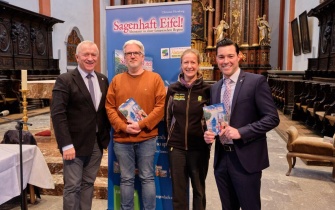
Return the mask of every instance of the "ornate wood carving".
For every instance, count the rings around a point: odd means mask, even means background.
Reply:
[[[262,74],[266,74],[267,70],[271,69],[269,62],[270,49],[269,42],[269,38],[265,44],[260,44],[259,37],[259,29],[257,23],[257,19],[264,22],[268,21],[263,18],[268,16],[268,0],[208,0],[208,5],[216,5],[215,11],[213,11],[215,18],[219,15],[220,19],[225,21],[229,24],[229,28],[227,37],[239,44],[243,57],[240,62],[240,66],[243,70],[254,73]],[[205,52],[215,51],[214,45],[210,40],[215,40],[214,33],[207,33],[207,39],[208,43]],[[216,24],[209,18],[206,24],[208,29],[211,29],[210,25]],[[214,58],[212,65],[216,65]],[[225,13],[227,17],[223,17]],[[219,11],[217,8],[219,4]],[[217,19],[215,19],[216,23]]]
[[[318,58],[314,59],[308,59],[308,68],[306,74],[310,78],[317,76],[320,77],[335,77],[335,17],[335,9],[334,11],[335,4],[335,0],[329,0],[325,1],[318,6],[310,10],[307,15],[310,17],[314,17],[318,18],[319,22],[320,31],[319,36],[319,47]]]
[[[20,79],[20,69],[28,69],[30,78],[34,75],[50,75],[52,72],[56,77],[59,73],[58,60],[54,62],[52,51],[52,26],[56,23],[62,23],[63,21],[14,6],[4,2],[0,2],[0,74],[5,75],[9,78],[15,78]]]

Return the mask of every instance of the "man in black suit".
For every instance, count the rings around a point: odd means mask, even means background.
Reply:
[[[77,46],[76,53],[76,58],[78,65],[77,69],[61,75],[57,79],[53,91],[51,107],[51,115],[58,147],[63,157],[63,177],[64,181],[63,206],[64,210],[87,210],[91,209],[94,188],[94,184],[101,161],[103,152],[103,148],[107,148],[110,140],[110,124],[107,117],[105,107],[105,102],[108,85],[108,80],[106,76],[94,70],[99,57],[99,51],[97,45],[90,41],[83,41]]]
[[[265,77],[261,75],[243,72],[239,67],[239,46],[230,39],[224,39],[217,44],[216,51],[217,55],[216,59],[219,69],[223,74],[223,78],[211,87],[211,104],[224,103],[228,113],[228,125],[221,131],[220,136],[216,136],[212,131],[206,131],[204,135],[205,141],[209,144],[215,142],[214,173],[222,205],[222,209],[233,210],[237,210],[241,208],[244,210],[254,210],[261,209],[261,203],[260,194],[262,170],[268,167],[269,163],[266,137],[266,133],[275,127],[279,124],[279,117],[271,95],[271,91]]]

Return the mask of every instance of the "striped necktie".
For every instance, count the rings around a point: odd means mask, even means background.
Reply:
[[[230,113],[231,109],[230,105],[231,89],[230,85],[231,79],[227,78],[225,80],[224,78],[225,90],[222,99],[222,101],[224,105],[226,112],[225,114],[227,115],[227,123],[229,123],[230,119]],[[223,144],[225,144],[232,141],[225,136],[226,135],[224,135],[220,137],[220,142]]]
[[[94,107],[96,107],[96,103],[94,89],[93,83],[91,78],[94,76],[91,74],[89,74],[86,76],[88,80],[89,90],[91,96],[92,102],[93,100]]]

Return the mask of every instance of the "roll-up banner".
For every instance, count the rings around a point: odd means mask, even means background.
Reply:
[[[149,71],[153,71],[159,73],[166,85],[176,81],[180,70],[180,55],[185,49],[190,48],[191,40],[191,13],[192,1],[128,5],[124,6],[114,6],[106,8],[107,57],[108,77],[110,81],[117,74],[127,70],[123,62],[123,44],[127,41],[133,39],[141,41],[145,48],[145,59],[143,68]],[[172,209],[172,187],[168,161],[168,155],[164,133],[163,121],[159,125],[159,133],[155,158],[156,210],[168,210]],[[113,150],[113,140],[112,138],[108,151],[108,210],[120,210],[120,173],[117,160]],[[136,175],[135,182],[134,209],[142,209],[141,198],[141,188],[138,176]]]

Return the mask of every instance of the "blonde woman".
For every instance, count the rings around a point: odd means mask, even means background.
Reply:
[[[205,122],[203,116],[203,111],[202,107],[206,106],[209,102],[210,92],[210,86],[204,82],[202,76],[199,72],[200,56],[198,51],[194,49],[188,49],[181,55],[181,72],[176,83],[171,84],[168,88],[165,106],[165,118],[168,134],[169,157],[172,180],[173,192],[173,204],[174,210],[185,210],[189,209],[188,194],[188,184],[190,178],[193,191],[193,210],[202,210],[206,209],[205,180],[207,175],[210,150],[204,139]]]

